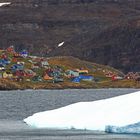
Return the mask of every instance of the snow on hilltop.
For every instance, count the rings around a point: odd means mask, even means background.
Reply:
[[[8,5],[12,3],[10,2],[6,2],[4,3],[0,3],[0,7],[4,5]]]
[[[73,104],[68,106],[53,110],[44,112],[37,113],[23,120],[27,123],[27,124],[33,127],[38,128],[50,128],[69,129],[73,128],[78,129],[82,129],[97,130],[113,132],[113,129],[117,132],[120,129],[115,129],[112,127],[108,127],[110,126],[114,126],[116,128],[120,128],[124,127],[126,131],[130,128],[127,126],[131,124],[131,128],[133,128],[132,126],[139,122],[140,122],[140,107],[139,109],[140,103],[139,101],[140,97],[140,91],[133,93],[129,94],[108,99],[90,102],[82,102]],[[131,133],[140,133],[140,129],[131,129]],[[124,129],[123,128],[123,133],[125,133]],[[106,129],[109,128],[108,130]]]

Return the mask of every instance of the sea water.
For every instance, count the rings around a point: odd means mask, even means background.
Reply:
[[[140,139],[140,135],[120,134],[109,134],[104,132],[98,131],[80,130],[76,130],[72,128],[68,130],[62,130],[56,129],[58,130],[50,129],[35,129],[25,124],[22,120],[27,117],[30,116],[35,113],[38,112],[55,109],[75,103],[80,102],[93,101],[112,97],[129,93],[134,92],[140,90],[132,89],[87,89],[75,90],[69,89],[67,90],[36,90],[14,91],[0,91],[0,139],[7,140],[87,140],[98,139],[98,140],[125,139],[123,140],[129,139],[133,140],[134,139],[138,140]]]

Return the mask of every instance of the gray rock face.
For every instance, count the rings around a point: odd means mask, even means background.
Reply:
[[[1,39],[0,44],[1,48],[5,48],[10,45],[15,45],[16,50],[28,49],[31,54],[44,56],[65,55],[71,55],[83,59],[103,64],[109,65],[124,71],[124,72],[131,71],[140,71],[140,4],[139,0],[81,0],[11,0],[11,5],[4,6],[0,7],[0,35]],[[58,47],[59,42],[60,43],[64,41],[64,44],[60,47]]]

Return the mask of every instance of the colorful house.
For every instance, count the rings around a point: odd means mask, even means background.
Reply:
[[[28,51],[27,50],[23,50],[20,54],[21,54],[21,56],[25,58],[28,57]]]
[[[11,71],[14,72],[18,70],[23,70],[24,68],[24,66],[20,64],[15,64],[11,67]]]
[[[76,69],[75,71],[79,72],[79,74],[88,74],[90,72],[88,70],[84,69]]]
[[[13,76],[14,75],[10,72],[4,72],[2,76],[4,79],[8,78],[12,78]]]
[[[21,56],[21,54],[20,53],[16,53],[16,51],[13,55],[13,57],[18,58],[22,57]]]
[[[30,69],[25,69],[26,78],[27,77],[32,77],[36,76],[36,73],[34,72]]]
[[[0,64],[5,65],[3,66],[10,64],[11,62],[7,59],[0,59]]]
[[[68,70],[65,72],[65,76],[69,78],[78,77],[79,76],[79,72],[72,70]]]
[[[72,81],[73,82],[79,83],[81,80],[86,81],[93,81],[94,79],[94,77],[93,76],[89,76],[81,75],[79,76],[74,78]]]
[[[6,54],[4,52],[1,56],[2,59],[7,59],[8,58]]]
[[[11,46],[7,48],[7,52],[12,53],[14,52],[14,46]]]
[[[31,68],[34,69],[39,69],[40,67],[40,66],[37,62],[36,64],[32,64]]]
[[[112,81],[121,80],[123,79],[123,77],[115,75],[112,76]]]
[[[53,77],[51,77],[47,74],[45,74],[43,78],[45,80],[53,80]]]
[[[17,70],[14,74],[15,76],[22,77],[26,76],[25,72],[22,70]]]
[[[53,80],[54,83],[57,83],[64,82],[64,79],[60,77],[55,77]]]
[[[4,71],[5,69],[5,68],[1,63],[0,65],[0,71]]]
[[[42,82],[42,80],[41,76],[34,76],[32,79],[33,82]]]
[[[48,61],[43,60],[42,62],[41,60],[41,67],[43,67],[47,68],[49,65]]]

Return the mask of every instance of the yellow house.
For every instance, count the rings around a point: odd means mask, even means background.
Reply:
[[[77,72],[79,72],[79,74],[88,74],[90,72],[88,70],[84,69],[76,69]]]
[[[8,78],[12,78],[13,76],[13,74],[9,72],[4,72],[2,76],[4,79]]]

